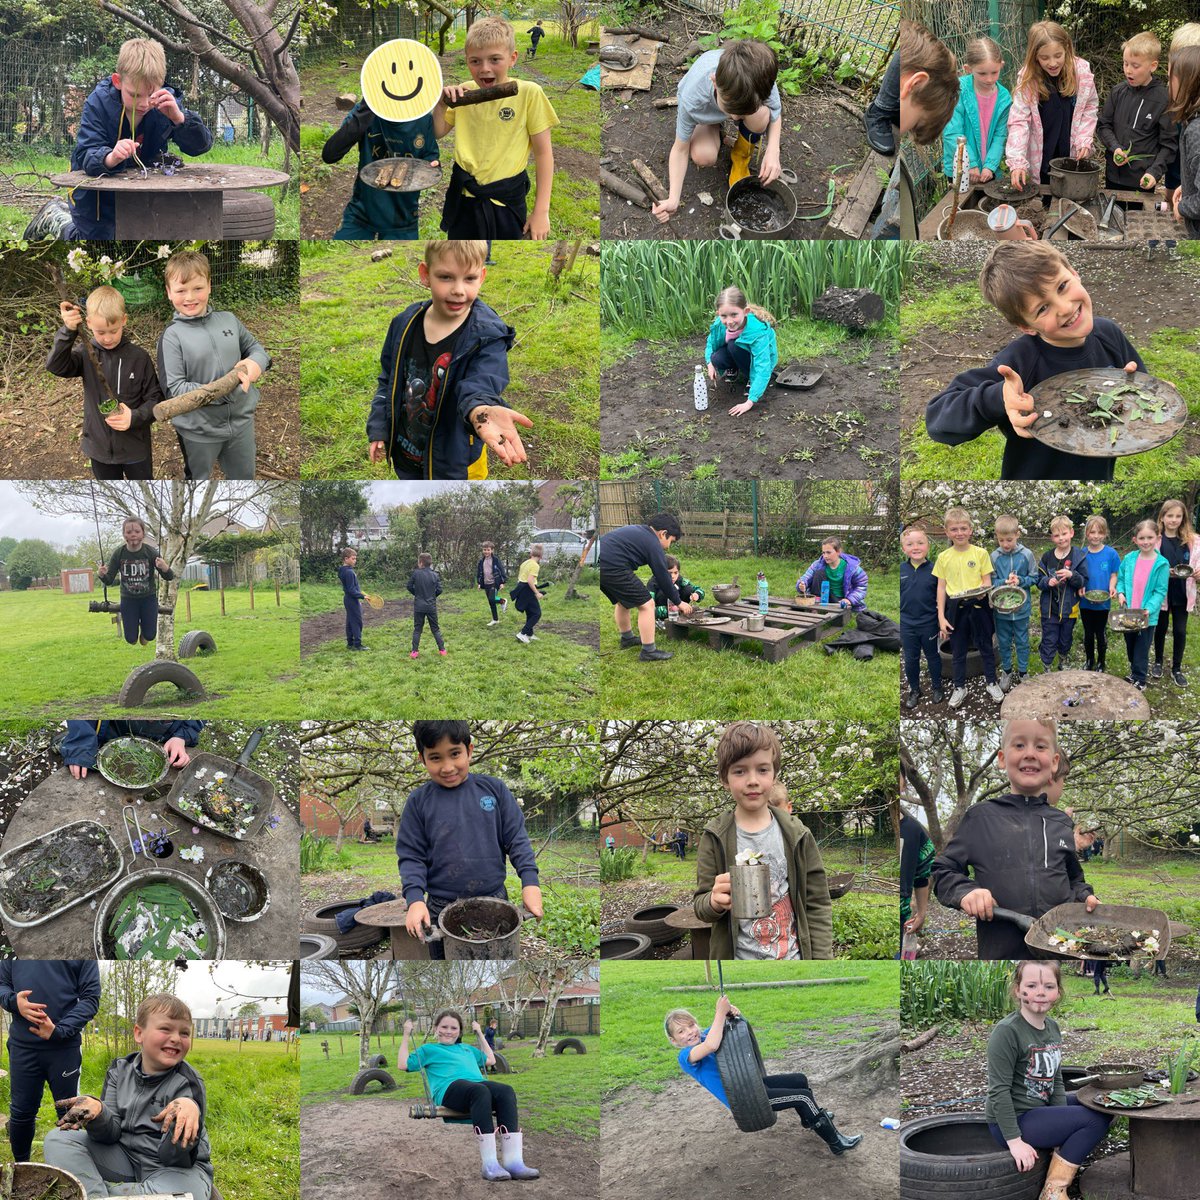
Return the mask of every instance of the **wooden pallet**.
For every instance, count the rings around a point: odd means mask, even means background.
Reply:
[[[838,204],[823,233],[825,238],[843,238],[857,240],[865,236],[867,228],[885,190],[885,185],[881,180],[880,171],[890,177],[895,161],[885,157],[872,150],[868,154],[862,165],[851,182],[845,195]]]
[[[652,83],[654,70],[662,43],[634,35],[609,35],[604,31],[602,37],[603,44],[622,44],[628,46],[638,57],[637,65],[627,71],[615,71],[601,64],[601,89],[617,91],[648,91]]]
[[[794,607],[789,598],[770,597],[766,628],[761,631],[750,631],[741,626],[742,619],[759,613],[757,600],[740,600],[731,604],[719,605],[704,611],[733,618],[730,624],[711,627],[691,626],[676,622],[668,622],[668,634],[675,639],[687,639],[692,632],[703,633],[713,649],[721,650],[740,645],[760,644],[764,660],[772,663],[781,661],[805,645],[817,643],[846,625],[849,611],[835,606]]]

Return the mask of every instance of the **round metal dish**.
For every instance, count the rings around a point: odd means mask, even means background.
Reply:
[[[948,594],[947,599],[958,601],[979,598],[988,595],[991,589],[981,586],[975,588],[966,590],[955,594]]]
[[[1106,603],[1111,601],[1110,593],[1105,589],[1087,589],[1082,594],[1082,598],[1092,603]]]
[[[1142,453],[1167,443],[1182,430],[1187,419],[1187,403],[1173,385],[1140,371],[1130,375],[1120,368],[1089,368],[1062,373],[1038,384],[1028,393],[1033,397],[1038,418],[1029,428],[1032,435],[1044,444],[1061,451],[1087,457],[1118,457]],[[1067,396],[1073,392],[1090,392],[1131,382],[1164,400],[1163,420],[1157,422],[1150,418],[1116,423],[1116,438],[1114,442],[1111,427],[1093,425],[1079,414],[1082,405],[1068,403]]]
[[[164,748],[157,743],[141,737],[124,737],[114,739],[99,748],[96,761],[96,767],[104,779],[123,790],[134,792],[144,791],[156,786],[165,780],[170,770],[170,766]],[[161,768],[157,777],[149,783],[134,785],[122,782],[109,773],[105,766],[106,755],[111,755],[115,748],[131,744],[142,746],[152,751],[161,758]]]
[[[1166,1098],[1158,1098],[1147,1100],[1137,1105],[1125,1105],[1112,1101],[1109,1093],[1101,1092],[1094,1096],[1094,1102],[1105,1108],[1127,1112],[1133,1112],[1148,1108],[1157,1107],[1169,1102]]]
[[[1031,198],[1039,194],[1039,185],[1035,182],[1027,182],[1023,188],[1015,189],[1010,184],[1001,179],[993,179],[984,184],[980,185],[985,195],[996,201],[1015,205]]]
[[[1136,632],[1149,627],[1148,613],[1144,609],[1115,608],[1110,611],[1107,623],[1109,627],[1117,631],[1130,632]]]
[[[359,170],[359,177],[365,185],[376,189],[393,192],[403,192],[420,191],[437,186],[442,177],[441,169],[426,160],[400,157],[392,157],[373,161]],[[380,182],[381,176],[388,182]]]
[[[1169,571],[1170,576],[1177,579],[1188,579],[1192,577],[1193,573],[1192,567],[1186,563],[1180,563],[1172,566]]]
[[[619,43],[610,43],[601,47],[598,53],[598,59],[604,68],[611,71],[628,71],[633,69],[638,65],[639,57],[629,46]]]
[[[210,942],[206,955],[207,960],[218,961],[224,958],[226,947],[226,932],[224,919],[213,899],[201,885],[190,877],[178,871],[162,868],[151,868],[135,872],[114,885],[98,907],[94,929],[94,947],[97,960],[111,960],[116,958],[113,941],[108,932],[108,924],[115,910],[127,894],[142,887],[159,883],[168,884],[184,894],[207,926]]]
[[[211,893],[224,918],[240,923],[255,922],[266,913],[270,904],[270,893],[265,875],[257,868],[243,860],[229,859],[211,866],[205,877],[205,887]]]
[[[707,627],[728,624],[734,619],[707,611],[699,611],[689,615],[677,615],[670,618],[673,623],[683,626],[696,627]]]
[[[1013,612],[1022,607],[1028,598],[1028,592],[1024,588],[1017,585],[1002,584],[993,587],[989,593],[989,599],[993,610],[1003,613]]]

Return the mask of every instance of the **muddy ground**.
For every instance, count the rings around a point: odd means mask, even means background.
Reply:
[[[646,162],[665,187],[669,186],[667,160],[674,140],[676,108],[654,109],[653,100],[672,97],[684,72],[671,65],[677,55],[699,31],[713,29],[712,17],[685,17],[673,13],[653,27],[672,38],[660,50],[650,90],[631,93],[629,100],[622,100],[623,92],[602,90],[603,154],[608,169],[628,183],[641,185],[629,161],[636,156]],[[827,206],[829,181],[834,166],[850,166],[834,176],[843,191],[868,152],[861,120],[833,99],[841,94],[834,91],[810,92],[797,97],[782,96],[781,165],[796,172],[799,181],[791,188],[801,206],[797,217],[817,215]],[[659,223],[647,209],[641,209],[601,188],[601,227],[604,238],[669,239],[717,238],[719,225],[727,221],[724,206],[730,166],[729,151],[724,149],[713,167],[701,169],[690,163],[679,210],[665,223]],[[828,217],[795,221],[781,237],[800,239],[821,238]],[[713,199],[707,207],[697,197],[702,191]]]
[[[1196,298],[1200,269],[1195,259],[1146,261],[1144,249],[1137,247],[1106,249],[1068,245],[1063,248],[1091,295],[1095,315],[1114,320],[1139,350],[1150,334],[1162,329],[1195,330],[1200,326]],[[903,343],[900,356],[901,423],[903,432],[910,432],[924,417],[925,404],[947,386],[958,373],[984,365],[1020,333],[990,307],[947,329],[936,326],[914,326],[901,304]],[[905,295],[917,298],[964,283],[975,283],[991,244],[981,242],[920,245],[905,288]],[[1200,454],[1200,429],[1193,423],[1179,435],[1188,455]]]
[[[82,380],[57,378],[44,369],[53,334],[35,344],[31,340],[14,343],[13,356],[0,369],[0,477],[20,479],[82,479],[91,477],[90,461],[78,447],[83,423]],[[286,306],[264,307],[241,316],[271,353],[273,366],[260,383],[260,401],[255,413],[257,441],[256,476],[273,479],[297,479],[300,466],[299,359]],[[183,461],[173,426],[169,421],[152,425],[154,478],[183,479]],[[126,335],[153,357],[164,322],[158,316],[130,312]],[[223,478],[218,466],[213,477]]]
[[[392,1200],[399,1195],[409,1200],[495,1200],[496,1185],[482,1181],[474,1133],[465,1126],[447,1124],[439,1120],[414,1120],[407,1117],[409,1099],[392,1097],[331,1101],[303,1106],[301,1113],[301,1196],[308,1200]],[[567,1135],[528,1134],[526,1161],[541,1171],[541,1179],[517,1184],[523,1195],[570,1196],[575,1200],[594,1200],[599,1194],[597,1142]]]
[[[601,446],[609,456],[637,449],[644,459],[679,454],[679,461],[666,464],[660,472],[666,478],[685,478],[708,463],[718,466],[721,477],[771,479],[876,477],[896,471],[898,430],[896,357],[890,342],[873,342],[862,361],[848,363],[833,355],[805,361],[805,369],[825,371],[820,383],[807,392],[770,385],[751,412],[732,418],[727,410],[745,399],[745,385],[709,384],[709,410],[698,414],[693,403],[694,366],[703,361],[703,343],[698,337],[671,342],[637,342],[632,354],[604,370],[601,379]]]
[[[834,1040],[837,1035],[862,1038],[862,1021],[826,1024],[815,1036],[805,1031],[805,1046],[784,1058],[767,1060],[766,1073],[805,1072],[818,1103],[834,1111],[838,1128],[847,1134],[864,1133],[862,1144],[837,1158],[813,1134],[803,1129],[794,1111],[781,1112],[775,1127],[753,1134],[740,1132],[727,1109],[701,1091],[693,1080],[680,1076],[653,1096],[634,1088],[624,1089],[602,1103],[601,1194],[606,1200],[677,1200],[682,1195],[704,1200],[736,1195],[804,1196],[807,1200],[845,1200],[850,1196],[892,1200],[899,1195],[897,1134],[879,1127],[880,1119],[899,1116],[899,1088],[896,1076],[883,1069],[873,1074],[845,1074],[847,1051],[857,1048]]]

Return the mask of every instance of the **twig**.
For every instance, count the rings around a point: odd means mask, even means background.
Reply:
[[[935,356],[956,360],[970,359],[982,362],[986,362],[990,361],[990,356],[962,353],[948,354],[937,350],[924,340],[919,338],[915,338],[929,353]]]
[[[88,331],[85,325],[81,332],[80,341],[94,371],[105,392],[107,399],[115,404],[119,402],[102,370],[98,359],[92,346]],[[79,309],[78,305],[71,296],[58,265],[50,265],[50,273],[61,299]]]

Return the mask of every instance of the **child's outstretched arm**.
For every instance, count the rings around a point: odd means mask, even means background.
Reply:
[[[678,132],[668,157],[668,197],[652,206],[652,214],[660,223],[666,223],[679,208],[690,155],[690,140],[680,140]]]
[[[403,1026],[402,1037],[398,1052],[397,1065],[398,1071],[405,1072],[409,1071],[410,1038],[414,1025],[412,1019],[405,1019]]]
[[[731,1013],[741,1017],[740,1011],[722,994],[716,1003],[713,1021],[707,1036],[699,1043],[691,1049],[688,1055],[688,1061],[694,1064],[718,1050],[723,1040],[724,1030],[727,1018]]]
[[[369,130],[375,116],[364,100],[360,99],[347,115],[338,130],[333,133],[323,146],[321,156],[324,163],[331,164],[338,162],[352,149],[356,147]]]
[[[77,334],[85,318],[78,306],[64,301],[58,307],[63,326],[56,332],[45,368],[51,373],[63,378],[83,377],[84,372],[83,365],[84,353],[82,348],[76,345]]]
[[[554,162],[550,128],[530,136],[530,140],[534,158],[536,195],[534,207],[523,228],[531,240],[546,240],[550,233],[549,211],[553,184]]]
[[[971,864],[971,852],[968,842],[971,810],[967,811],[955,833],[943,850],[934,860],[932,870],[934,892],[939,901],[947,907],[957,908],[979,919],[990,920],[995,901],[988,889],[978,887],[968,873],[968,868]]]
[[[986,366],[961,373],[937,396],[928,402],[925,415],[927,432],[932,440],[945,444],[958,445],[974,439],[990,428],[998,427],[1005,433],[1009,427],[1018,437],[1030,438],[1027,428],[1036,418],[1033,400],[1025,391],[1021,376],[999,355]]]

